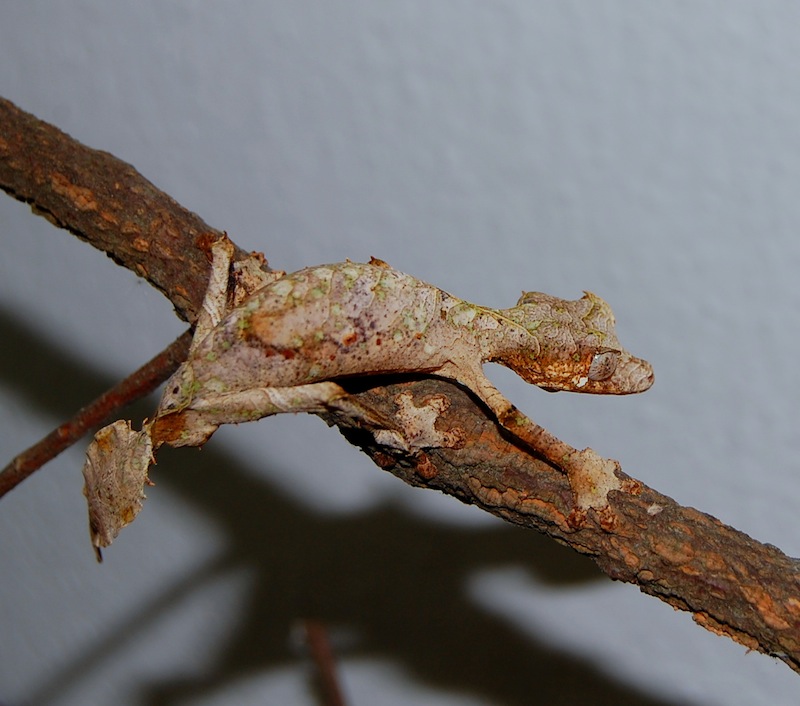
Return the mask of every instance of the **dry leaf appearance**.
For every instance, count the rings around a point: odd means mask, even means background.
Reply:
[[[343,411],[376,425],[336,382],[347,377],[386,373],[425,373],[452,379],[467,387],[490,408],[501,425],[570,476],[577,509],[605,508],[607,492],[621,487],[615,475],[617,464],[586,449],[578,452],[523,416],[486,378],[481,367],[486,361],[504,364],[529,382],[545,389],[607,394],[628,394],[647,390],[654,380],[651,365],[625,351],[615,335],[613,313],[605,301],[590,293],[573,302],[534,292],[525,293],[513,308],[496,310],[469,303],[375,260],[365,264],[349,262],[314,267],[248,284],[249,297],[229,291],[232,244],[224,237],[212,246],[213,270],[189,357],[168,382],[154,418],[137,433],[125,422],[116,422],[113,435],[102,429],[92,443],[84,472],[90,509],[90,530],[95,548],[107,546],[138,511],[152,451],[164,443],[174,446],[196,446],[205,443],[221,424],[246,422],[282,412]],[[396,448],[413,449],[462,443],[463,433],[438,433],[433,426],[443,407],[436,399],[421,409],[402,405],[396,421],[403,427],[376,433],[377,442]],[[116,479],[114,492],[108,492],[109,479]]]

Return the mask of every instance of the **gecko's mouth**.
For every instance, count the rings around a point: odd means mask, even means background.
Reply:
[[[654,381],[654,373],[651,365],[643,360],[626,355],[609,377],[601,380],[593,379],[589,376],[562,377],[554,375],[545,381],[534,383],[541,389],[548,392],[568,391],[584,394],[624,395],[635,394],[645,391],[651,387]]]

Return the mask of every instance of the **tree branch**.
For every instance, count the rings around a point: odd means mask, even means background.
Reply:
[[[353,443],[359,445],[381,467],[410,484],[443,491],[513,523],[535,528],[591,557],[611,578],[637,584],[643,591],[691,613],[700,625],[751,648],[780,658],[796,671],[800,671],[800,562],[696,510],[684,506],[622,473],[625,492],[612,491],[608,508],[597,513],[592,509],[576,520],[568,478],[505,435],[483,407],[460,387],[443,379],[373,378],[354,380],[348,387],[361,405],[376,411],[376,418],[392,419],[397,411],[395,400],[402,391],[410,391],[419,403],[430,395],[445,395],[451,403],[436,424],[444,427],[465,429],[470,441],[461,449],[433,449],[413,456],[375,444],[373,436],[344,415],[324,415]],[[179,315],[193,323],[205,289],[209,270],[205,246],[219,234],[158,190],[131,167],[108,154],[91,150],[0,98],[0,187],[61,227],[66,228],[147,279],[170,299]]]
[[[203,297],[210,269],[204,245],[220,238],[221,232],[209,226],[195,214],[185,209],[143,177],[130,165],[105,152],[87,148],[56,128],[19,109],[9,101],[0,98],[0,188],[16,199],[30,204],[33,211],[105,252],[116,262],[144,278],[170,300],[181,318],[193,324]],[[243,259],[247,253],[237,248],[236,260]]]

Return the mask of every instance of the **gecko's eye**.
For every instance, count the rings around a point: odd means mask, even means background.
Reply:
[[[619,355],[618,352],[611,350],[606,350],[595,353],[589,368],[588,375],[589,380],[596,381],[603,381],[609,379],[614,373],[616,369]]]

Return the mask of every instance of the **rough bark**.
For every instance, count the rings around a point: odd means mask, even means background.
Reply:
[[[468,443],[458,449],[436,449],[410,456],[376,445],[372,435],[344,416],[326,415],[328,423],[337,425],[351,442],[360,446],[379,466],[412,485],[440,490],[515,524],[534,528],[592,558],[611,579],[626,581],[680,609],[690,611],[700,625],[752,648],[778,657],[800,672],[800,563],[771,545],[763,544],[701,512],[681,505],[629,476],[624,476],[624,492],[612,492],[608,509],[575,514],[567,477],[506,436],[482,405],[458,386],[437,378],[372,378],[353,381],[349,390],[384,419],[391,419],[396,411],[395,399],[401,391],[410,391],[420,404],[428,395],[446,395],[452,403],[437,423],[441,428],[458,426],[468,432]],[[193,323],[204,292],[209,271],[206,250],[208,240],[220,234],[157,189],[129,165],[107,154],[86,147],[0,98],[0,187],[56,224],[108,253],[114,260],[139,274],[168,297],[179,315]]]

